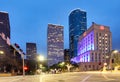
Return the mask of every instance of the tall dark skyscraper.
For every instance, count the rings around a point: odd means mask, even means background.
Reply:
[[[26,43],[26,49],[27,59],[34,60],[36,59],[37,54],[37,50],[36,43]]]
[[[10,26],[8,13],[4,12],[1,12],[0,10],[0,70],[1,68],[0,73],[2,69],[6,67],[5,64],[6,66],[9,62],[10,65],[10,56],[11,58],[10,49]]]
[[[10,38],[10,29],[9,18],[8,13],[4,12],[0,12],[0,51],[3,51],[4,53],[3,57],[4,56],[10,54],[9,52]],[[1,55],[1,57],[2,57],[2,56]]]
[[[6,39],[7,37],[10,38],[10,26],[8,13],[4,12],[0,12],[0,33],[4,33]]]
[[[76,9],[72,11],[69,16],[69,42],[70,52],[70,56],[71,58],[77,56],[77,48],[79,36],[83,34],[87,29],[87,23],[86,12],[79,9]]]
[[[64,42],[63,35],[64,37],[63,30],[63,26],[52,24],[48,24],[48,28],[47,39],[47,47],[48,61],[48,66],[52,66],[52,65],[57,63],[60,62],[64,61]]]

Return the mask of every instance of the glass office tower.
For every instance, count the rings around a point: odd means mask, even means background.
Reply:
[[[76,9],[72,11],[69,16],[69,40],[70,54],[71,59],[72,58],[76,56],[77,56],[77,48],[78,40],[79,36],[83,34],[87,29],[87,23],[86,12],[79,9]]]
[[[58,64],[56,63],[64,61],[64,41],[63,37],[64,39],[63,35],[64,37],[63,30],[64,27],[59,25],[52,24],[48,24],[47,40],[47,50],[48,62],[48,66],[52,66],[54,64]]]

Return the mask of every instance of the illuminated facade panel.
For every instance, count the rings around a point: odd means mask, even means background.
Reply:
[[[70,54],[71,58],[75,57],[76,55],[77,57],[77,49],[78,45],[77,47],[79,36],[83,34],[81,33],[84,33],[87,29],[87,23],[86,12],[79,9],[76,9],[72,11],[69,16],[69,40]]]
[[[64,61],[64,47],[63,32],[63,26],[58,25],[48,24],[48,28],[47,41],[47,46],[48,60],[48,66],[52,66],[52,65],[57,63],[60,62]]]

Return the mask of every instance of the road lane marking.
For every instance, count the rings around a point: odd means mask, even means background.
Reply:
[[[107,75],[102,74],[103,77],[107,80],[114,80],[116,79],[111,79],[106,76]]]
[[[21,78],[17,78],[11,81],[13,82],[18,81],[23,79]],[[11,82],[10,80],[9,82]]]
[[[93,75],[90,75],[88,76],[81,81],[82,82],[86,82],[87,79],[88,81],[88,77],[89,78]]]

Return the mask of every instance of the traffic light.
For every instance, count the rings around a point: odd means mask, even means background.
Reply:
[[[22,49],[18,49],[22,52],[24,51]]]
[[[19,45],[15,43],[14,45],[18,48],[20,48],[20,46]]]
[[[26,66],[25,65],[23,69],[25,70],[28,70],[28,67]]]

